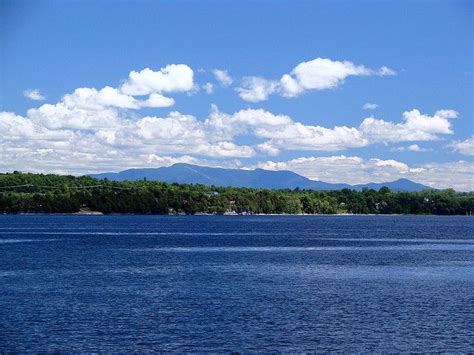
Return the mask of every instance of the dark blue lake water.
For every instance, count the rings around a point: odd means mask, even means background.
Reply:
[[[303,351],[474,351],[474,219],[466,217],[350,216],[56,216],[27,215],[23,216],[0,216],[0,351],[139,351],[284,351],[288,352]]]

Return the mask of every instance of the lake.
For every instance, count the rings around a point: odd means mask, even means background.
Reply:
[[[144,352],[148,351],[239,352],[273,351],[288,352],[324,351],[352,352],[409,351],[474,351],[474,220],[470,217],[397,216],[136,216],[0,215],[0,351],[67,351]]]

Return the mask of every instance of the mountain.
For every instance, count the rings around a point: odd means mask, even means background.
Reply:
[[[90,176],[98,179],[102,179],[106,178],[110,180],[122,181],[127,180],[140,180],[144,179],[161,181],[171,183],[199,184],[221,186],[275,189],[292,189],[296,188],[318,190],[337,190],[345,188],[360,190],[366,187],[378,190],[385,185],[394,191],[420,191],[432,188],[403,178],[395,181],[384,183],[375,183],[352,185],[341,183],[329,183],[312,180],[290,171],[271,171],[262,169],[248,170],[204,167],[190,164],[178,163],[168,167],[154,168],[132,169],[125,170],[117,173],[111,173],[91,174]]]
[[[408,179],[402,178],[391,182],[383,183],[371,183],[365,184],[353,185],[353,189],[360,190],[366,187],[370,189],[378,190],[385,186],[389,187],[393,191],[420,191],[429,189],[431,190],[434,188],[418,183],[414,182]]]

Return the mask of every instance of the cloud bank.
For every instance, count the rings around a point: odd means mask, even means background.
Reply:
[[[395,160],[367,159],[355,156],[342,156],[316,157],[305,157],[281,162],[269,161],[258,164],[258,167],[271,170],[290,170],[314,180],[336,183],[342,182],[352,184],[358,184],[372,182],[387,182],[402,178],[407,178],[425,185],[438,188],[453,188],[460,191],[474,191],[474,162],[461,161],[444,163],[433,163],[411,166]]]
[[[47,103],[30,109],[24,114],[0,111],[0,171],[15,170],[80,174],[137,167],[164,166],[179,162],[228,167],[259,166],[274,169],[286,168],[299,172],[309,177],[331,182],[343,181],[357,183],[367,182],[376,179],[387,181],[401,176],[408,177],[435,187],[456,186],[460,189],[468,189],[468,177],[472,178],[472,165],[462,162],[412,166],[393,160],[338,156],[328,157],[303,157],[283,162],[273,158],[286,151],[299,152],[300,156],[310,152],[335,152],[381,144],[388,145],[412,142],[405,147],[393,147],[394,151],[426,151],[414,142],[435,141],[453,134],[452,121],[459,115],[455,110],[443,109],[430,114],[414,109],[402,113],[400,120],[396,121],[369,116],[352,126],[328,126],[316,122],[327,122],[328,118],[315,118],[312,124],[305,124],[290,116],[261,109],[244,109],[229,113],[221,111],[214,104],[206,117],[198,117],[175,110],[157,115],[143,109],[172,107],[175,103],[174,93],[193,93],[199,85],[210,95],[214,89],[213,83],[198,85],[194,80],[194,71],[185,64],[170,64],[158,70],[148,68],[132,72],[117,86],[106,86],[100,89],[83,87],[65,95],[57,103]],[[393,75],[387,67],[374,70],[348,62],[336,62],[319,58],[317,60],[300,64],[282,79],[286,84],[256,77],[248,79],[251,85],[262,89],[249,91],[249,98],[265,99],[272,93],[294,97],[307,90],[320,90],[340,85],[349,75]],[[473,138],[462,141],[455,141],[449,146],[460,154],[472,155]],[[216,69],[213,73],[221,86],[232,85],[232,78],[223,70]],[[447,174],[448,169],[455,169],[459,177],[450,179]],[[256,165],[255,160],[267,161]],[[319,73],[322,67],[326,74]]]

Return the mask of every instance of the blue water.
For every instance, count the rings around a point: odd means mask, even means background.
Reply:
[[[320,351],[474,351],[474,220],[468,217],[346,216],[60,216],[25,215],[21,216],[0,216],[0,351],[164,351],[225,352],[280,351],[289,352]]]

